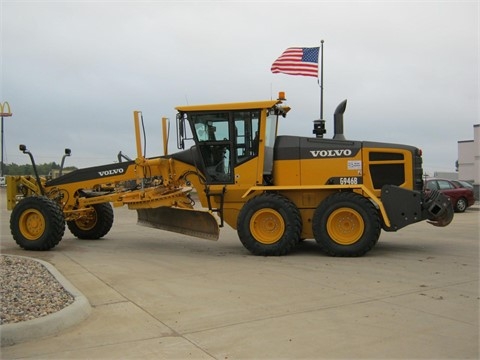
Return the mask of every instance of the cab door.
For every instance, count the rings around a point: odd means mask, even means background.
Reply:
[[[233,171],[232,162],[234,147],[234,141],[232,135],[230,116],[228,112],[222,112],[220,113],[212,113],[191,115],[190,119],[195,138],[201,157],[203,164],[199,164],[204,172],[207,184],[224,184],[233,183]]]

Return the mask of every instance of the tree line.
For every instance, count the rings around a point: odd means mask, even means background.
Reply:
[[[8,164],[0,164],[2,167],[2,172],[4,176],[11,175],[34,175],[33,165],[29,164],[19,165],[14,163]],[[36,164],[38,175],[43,176],[51,175],[53,170],[60,170],[60,165],[54,162],[49,163]],[[63,171],[67,172],[78,169],[75,167],[72,166],[68,167],[64,167]]]

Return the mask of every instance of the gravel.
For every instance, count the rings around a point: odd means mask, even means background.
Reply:
[[[42,317],[56,312],[66,307],[74,302],[74,297],[68,292],[63,287],[47,269],[47,268],[38,262],[27,258],[3,255],[0,255],[0,301],[1,305],[0,314],[0,324],[16,323]]]

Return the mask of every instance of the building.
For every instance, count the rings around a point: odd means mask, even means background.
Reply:
[[[473,183],[474,185],[475,197],[478,201],[479,197],[480,175],[480,124],[475,124],[473,127],[473,140],[458,141],[458,176],[459,180],[465,180]]]
[[[458,172],[441,172],[435,171],[433,177],[435,178],[439,178],[453,180],[459,180],[459,176]]]

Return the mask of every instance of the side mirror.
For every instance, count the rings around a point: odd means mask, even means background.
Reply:
[[[65,153],[62,158],[59,172],[59,176],[62,176],[63,172],[64,164],[66,156],[67,157],[71,155],[71,149],[67,148],[65,149]]]

